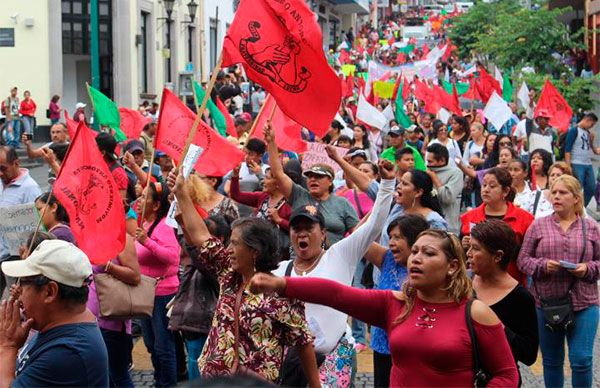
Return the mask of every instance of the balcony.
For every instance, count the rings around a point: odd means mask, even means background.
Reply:
[[[350,14],[354,13],[361,14],[369,14],[369,0],[327,0],[334,5],[334,9],[342,14]]]

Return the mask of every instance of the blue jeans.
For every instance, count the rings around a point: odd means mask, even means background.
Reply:
[[[110,387],[134,387],[134,385],[129,372],[129,364],[131,357],[131,353],[133,345],[131,335],[124,332],[120,332],[104,329],[100,329],[108,352]]]
[[[23,133],[32,134],[33,134],[34,124],[34,117],[30,116],[23,116],[22,119],[23,129]]]
[[[542,353],[545,387],[564,387],[564,376],[563,367],[565,354],[564,349],[565,336],[567,338],[569,361],[571,366],[573,387],[592,387],[592,381],[593,345],[599,321],[599,306],[595,305],[579,311],[575,312],[575,327],[567,332],[552,332],[544,326],[545,322],[541,309],[537,308],[538,328],[540,336],[540,348]]]
[[[194,340],[184,340],[187,353],[187,358],[188,380],[192,381],[200,377],[198,365],[198,360],[200,356],[207,338],[207,335],[203,335],[199,338]]]
[[[365,323],[353,317],[351,326],[352,330],[352,334],[357,344],[366,344],[365,331]],[[361,282],[362,275],[366,265],[364,259],[361,259],[358,263],[354,276],[352,284],[353,287],[358,288],[365,289]]]
[[[174,386],[177,384],[177,365],[174,335],[168,328],[168,321],[166,305],[173,298],[175,294],[164,296],[156,296],[154,304],[153,314],[151,318],[142,319],[140,322],[142,330],[144,343],[150,355],[154,370],[155,386],[159,387]]]
[[[571,164],[575,177],[578,179],[584,191],[584,201],[586,207],[594,195],[596,183],[594,175],[593,166],[591,165],[575,164]]]
[[[14,119],[7,122],[6,131],[6,141],[9,146],[18,147],[20,142],[20,126],[21,122],[20,119]],[[13,129],[11,133],[8,129],[9,127]]]

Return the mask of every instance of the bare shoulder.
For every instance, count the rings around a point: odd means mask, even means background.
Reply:
[[[480,300],[475,299],[471,306],[471,316],[474,321],[480,324],[492,326],[492,325],[496,325],[501,322],[495,313],[494,313],[492,309]]]
[[[392,294],[395,299],[399,301],[405,302],[406,300],[404,293],[401,291],[392,291]]]

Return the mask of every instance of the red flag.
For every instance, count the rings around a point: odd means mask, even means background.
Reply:
[[[482,97],[480,96],[476,82],[473,78],[469,81],[470,85],[468,91],[464,94],[463,95],[464,98],[471,99],[482,100]]]
[[[343,97],[350,97],[354,95],[354,77],[351,75],[345,78],[347,79],[345,80],[346,84],[345,87],[346,91],[343,95]]]
[[[264,140],[264,135],[263,130],[274,107],[275,111],[271,122],[274,130],[277,147],[283,150],[299,153],[303,153],[307,151],[307,146],[306,142],[302,140],[301,133],[302,126],[289,118],[279,108],[274,98],[270,94],[265,100],[264,105],[259,116],[256,119],[256,127],[252,137]]]
[[[427,55],[430,51],[430,49],[428,45],[426,44],[424,44],[422,48],[422,57],[426,57]]]
[[[119,111],[121,122],[120,129],[124,132],[128,139],[139,139],[144,126],[152,121],[152,119],[148,117],[144,117],[139,111],[123,107],[119,107]]]
[[[236,138],[238,137],[237,132],[234,121],[231,115],[222,101],[218,95],[216,97],[216,103],[217,107],[224,117],[226,124],[226,130],[227,134],[231,136]]]
[[[458,100],[455,100],[453,96],[448,93],[442,88],[437,85],[433,86],[433,93],[434,97],[440,105],[449,111],[453,113],[459,115],[463,115],[459,105]]]
[[[400,87],[402,75],[400,75],[396,78],[395,82],[394,87],[392,94],[392,101],[395,101],[398,94],[398,91]]]
[[[65,109],[64,111],[64,115],[68,132],[69,132],[69,138],[70,138],[72,142],[78,129],[78,127],[81,122],[77,122],[72,119],[68,114],[68,113]],[[94,137],[94,138],[98,136],[98,132],[92,130],[83,123],[83,127],[84,127],[90,130]]]
[[[403,75],[403,81],[402,85],[403,87],[402,92],[402,96],[403,100],[407,100],[410,95],[410,91],[411,92],[408,80]]]
[[[453,94],[452,92],[453,106],[455,107],[455,111],[454,111],[457,115],[462,116],[462,109],[460,103],[458,92],[456,87],[456,83],[454,83],[453,86]]]
[[[439,100],[433,90],[432,90],[423,82],[418,79],[415,79],[415,91],[414,93],[417,98],[425,102],[424,108],[427,113],[437,114],[441,108]]]
[[[196,118],[196,114],[191,111],[177,96],[168,90],[164,88],[162,98],[158,126],[155,138],[155,148],[164,152],[178,162],[181,160],[182,155],[186,140]],[[191,142],[205,149],[195,165],[196,170],[208,176],[224,176],[244,159],[244,153],[233,144],[221,136],[200,119],[197,133]]]
[[[80,123],[53,187],[53,192],[55,196],[66,209],[70,219],[70,225],[77,242],[79,248],[87,254],[92,264],[103,264],[116,257],[123,249],[125,245],[125,215],[122,200],[116,183],[96,144],[94,133],[82,123]]]
[[[569,127],[573,112],[568,103],[552,83],[547,79],[545,83],[535,109],[534,113],[534,117],[538,117],[538,112],[542,110],[547,110],[549,114],[550,118],[549,122],[550,126],[560,129],[562,131],[566,131]]]
[[[493,77],[481,66],[480,66],[478,70],[480,74],[479,81],[477,84],[479,94],[481,97],[483,102],[486,103],[489,99],[495,90],[501,97],[502,93],[502,88],[499,82]]]
[[[329,65],[323,51],[323,41],[322,34],[314,14],[304,0],[242,0],[238,8],[223,45],[223,67],[230,66],[237,63],[242,63],[249,78],[263,86],[277,101],[278,105],[288,116],[320,137],[326,134],[341,102],[341,84],[336,74]]]

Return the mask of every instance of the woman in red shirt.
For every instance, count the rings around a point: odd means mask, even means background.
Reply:
[[[24,128],[24,133],[29,134],[33,134],[33,130],[35,125],[35,114],[37,107],[35,103],[31,97],[30,91],[24,91],[24,98],[21,102],[19,112],[21,115]]]
[[[512,228],[516,235],[519,246],[522,242],[525,234],[534,219],[533,215],[524,210],[515,206],[512,202],[515,196],[515,191],[512,185],[512,178],[509,172],[505,169],[496,167],[489,170],[485,173],[481,187],[482,205],[465,213],[461,217],[461,234],[463,237],[462,244],[465,250],[468,250],[470,246],[470,232],[472,227],[476,224],[482,222],[487,219],[499,219],[504,221]],[[526,276],[518,270],[516,263],[513,259],[508,266],[508,273],[516,279],[521,285],[526,285]]]
[[[330,280],[302,277],[285,278],[262,274],[255,275],[251,281],[251,290],[256,293],[276,291],[290,298],[326,305],[344,312],[365,322],[385,329],[388,335],[393,362],[389,386],[474,386],[473,354],[466,318],[467,300],[471,297],[472,291],[471,283],[466,273],[465,256],[457,237],[444,231],[428,230],[421,233],[412,248],[408,261],[408,280],[403,284],[402,292],[387,290],[367,290],[348,287]],[[470,312],[484,369],[492,376],[487,387],[516,387],[518,383],[518,373],[501,323],[491,309],[482,302],[474,300]]]

